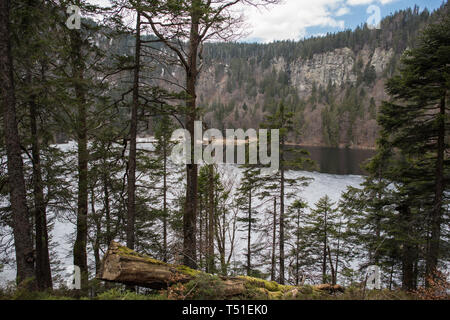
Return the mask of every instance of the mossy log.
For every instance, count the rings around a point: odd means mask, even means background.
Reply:
[[[191,269],[185,266],[168,264],[138,253],[115,242],[111,242],[107,252],[103,259],[101,268],[97,278],[103,281],[121,283],[127,285],[132,285],[154,289],[163,290],[177,284],[183,284],[197,279],[202,275],[208,275],[200,271]],[[273,282],[260,279],[243,276],[236,277],[219,277],[222,284],[223,295],[228,298],[238,296],[246,296],[252,290],[266,295],[271,299],[294,297],[303,290],[301,287],[283,285]],[[330,292],[341,291],[339,286],[335,287],[324,285],[311,288],[315,291]]]

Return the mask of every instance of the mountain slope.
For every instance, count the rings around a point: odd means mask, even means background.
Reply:
[[[384,90],[385,79],[392,75],[405,49],[414,46],[419,31],[437,15],[444,11],[444,4],[442,8],[430,14],[427,10],[421,12],[417,7],[398,12],[386,18],[382,21],[380,30],[370,30],[365,25],[353,31],[347,31],[297,42],[286,41],[264,44],[220,43],[205,45],[205,67],[200,79],[198,93],[200,105],[205,111],[205,119],[211,126],[222,129],[231,128],[258,128],[265,115],[274,111],[278,103],[283,100],[295,114],[295,122],[299,133],[290,138],[292,142],[308,145],[341,146],[364,148],[374,148],[377,135],[376,112],[382,100],[389,99]]]

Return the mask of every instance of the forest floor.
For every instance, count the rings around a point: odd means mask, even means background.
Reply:
[[[150,291],[139,293],[124,290],[122,286],[116,286],[107,290],[104,288],[96,288],[97,293],[92,293],[94,291],[91,287],[91,294],[84,296],[78,296],[74,291],[64,290],[60,289],[46,292],[33,292],[25,290],[0,289],[0,300],[224,300],[219,297],[214,297],[214,289],[194,292],[186,296],[178,295],[172,291]],[[417,293],[409,293],[399,290],[365,290],[358,288],[347,288],[344,293],[336,293],[332,294],[313,290],[309,286],[305,286],[295,297],[285,298],[281,300],[296,300],[300,301],[307,300],[354,300],[358,301],[367,300],[435,300],[450,300],[450,295],[438,297],[426,297]],[[233,300],[280,300],[258,295],[243,297],[234,297]]]

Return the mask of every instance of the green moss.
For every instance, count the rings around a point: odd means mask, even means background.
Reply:
[[[137,257],[141,258],[147,261],[152,264],[161,265],[166,265],[164,262],[154,259],[146,255],[142,254],[140,254],[128,248],[123,246],[119,246],[117,249],[118,252],[120,256],[124,256]]]
[[[184,289],[184,293],[187,299],[198,300],[221,300],[225,299],[225,289],[223,281],[217,276],[212,275],[205,273],[201,273],[192,280],[186,284]]]
[[[245,279],[247,286],[267,289],[270,292],[283,292],[288,290],[292,287],[288,286],[284,286],[277,283],[273,281],[269,281],[261,279],[254,278],[246,276],[242,276],[238,278]]]
[[[183,265],[178,265],[180,266],[175,266],[175,269],[180,272],[187,275],[195,277],[201,275],[202,273],[201,271],[195,270],[190,268]]]
[[[279,300],[283,298],[283,293],[282,291],[270,292],[269,290],[268,294],[269,300]]]
[[[302,288],[301,286],[300,293],[308,295],[308,294],[312,294],[313,292],[313,287],[312,287],[309,285],[304,285]]]
[[[134,293],[135,292],[126,291],[116,288],[115,288],[98,295],[96,298],[98,300],[162,300],[166,299],[166,297],[162,295],[154,295],[156,294],[150,295],[145,295]]]

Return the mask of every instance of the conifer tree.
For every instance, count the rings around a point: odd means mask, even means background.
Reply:
[[[308,185],[310,179],[303,177],[299,177],[295,179],[286,177],[286,170],[290,168],[306,168],[312,166],[312,161],[308,158],[308,154],[305,150],[297,151],[292,160],[287,158],[286,154],[288,150],[287,145],[289,136],[293,131],[293,120],[294,112],[286,110],[284,102],[280,102],[276,112],[272,115],[267,116],[263,127],[267,128],[280,130],[280,140],[279,144],[280,156],[279,162],[280,166],[279,170],[268,179],[266,179],[267,188],[274,190],[275,189],[279,191],[279,201],[280,205],[279,216],[279,267],[280,277],[279,282],[284,285],[285,269],[285,252],[284,248],[285,242],[285,222],[284,218],[285,212],[285,203],[286,199],[292,196],[295,191],[293,189],[303,187]],[[292,190],[287,190],[289,187]]]
[[[247,276],[251,276],[253,272],[252,260],[253,252],[253,248],[252,235],[255,229],[255,225],[258,220],[255,216],[257,212],[254,207],[254,202],[259,192],[262,183],[260,175],[260,169],[252,165],[248,165],[243,168],[243,175],[239,187],[237,191],[239,195],[238,201],[238,205],[241,211],[246,213],[244,216],[239,218],[238,221],[244,225],[246,230],[246,240],[247,244],[246,249],[246,260],[245,267]]]
[[[290,247],[287,257],[290,261],[289,266],[290,274],[292,277],[291,283],[297,286],[302,284],[306,277],[305,270],[302,270],[306,260],[308,259],[307,248],[307,240],[304,225],[307,205],[304,201],[296,200],[289,207],[286,216],[286,225],[288,233],[287,236],[287,242]]]
[[[429,216],[428,222],[429,234],[426,256],[426,274],[428,279],[437,271],[439,259],[442,255],[441,244],[441,234],[444,211],[444,195],[448,185],[445,179],[449,167],[448,150],[448,143],[446,139],[449,127],[448,115],[449,69],[449,62],[450,20],[447,9],[437,18],[437,22],[430,25],[426,28],[421,36],[417,47],[404,53],[399,73],[388,81],[386,88],[392,99],[388,102],[384,102],[380,111],[379,124],[387,136],[386,142],[397,148],[406,159],[407,167],[399,167],[397,173],[401,172],[402,186],[410,191],[416,190],[417,195],[422,198]]]
[[[16,101],[16,95],[13,76],[14,72],[13,62],[11,54],[10,13],[10,0],[1,0],[0,5],[0,79],[3,86],[1,93],[1,103],[3,111],[3,116],[4,136],[7,155],[8,174],[8,178],[10,194],[10,201],[12,209],[12,222],[16,255],[17,273],[17,282],[19,284],[28,279],[35,278],[34,266],[33,247],[31,235],[31,229],[29,212],[26,201],[26,195],[25,182],[23,168],[23,161],[21,157],[21,144],[17,124]]]
[[[168,115],[163,115],[158,120],[155,127],[155,137],[157,141],[155,152],[158,159],[162,166],[159,173],[162,177],[163,182],[162,189],[162,209],[163,231],[163,261],[167,263],[168,257],[168,218],[169,212],[168,203],[169,183],[171,182],[169,179],[170,173],[174,168],[169,168],[169,156],[174,143],[171,139],[171,134],[175,128]]]

